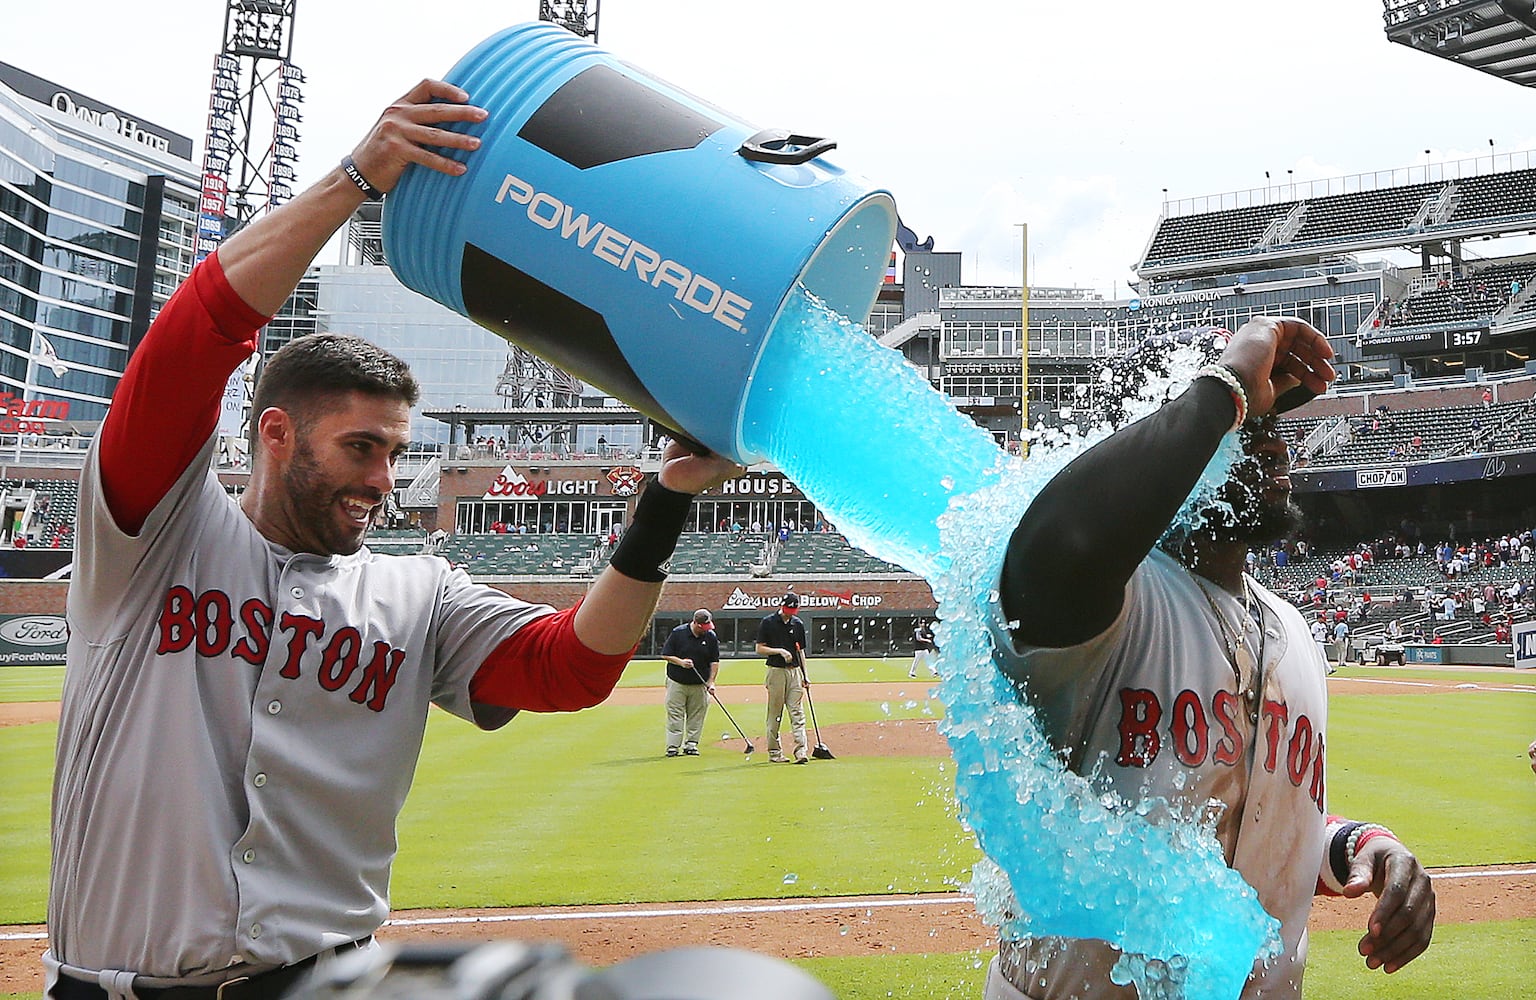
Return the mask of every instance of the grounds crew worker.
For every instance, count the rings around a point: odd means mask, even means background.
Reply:
[[[701,608],[695,611],[691,621],[673,629],[664,643],[661,656],[667,663],[666,697],[666,757],[699,755],[698,744],[707,712],[708,696],[714,693],[720,662],[719,646],[710,611]]]
[[[809,756],[802,703],[805,679],[800,665],[807,639],[804,625],[797,616],[800,599],[794,592],[783,595],[779,611],[762,618],[756,638],[756,652],[767,658],[765,685],[767,692],[766,737],[771,762],[788,762],[779,743],[779,730],[785,708],[789,711],[794,742],[794,763],[808,764]]]

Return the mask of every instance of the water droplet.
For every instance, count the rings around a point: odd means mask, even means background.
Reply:
[[[840,936],[846,936],[849,932],[849,928],[845,925],[840,925],[839,930]]]
[[[782,880],[783,884],[788,885],[796,884],[798,881],[798,875],[792,872],[785,874]]]
[[[954,477],[945,475],[940,481],[940,485],[947,491],[953,491],[955,484]]]

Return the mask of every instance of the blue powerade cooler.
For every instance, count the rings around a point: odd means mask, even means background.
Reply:
[[[893,198],[826,160],[833,141],[756,129],[551,24],[531,23],[500,31],[465,56],[446,77],[491,113],[485,123],[458,127],[483,139],[476,152],[445,151],[470,167],[457,178],[412,165],[385,201],[383,230],[387,261],[402,282],[634,407],[672,431],[747,464],[762,457],[744,453],[739,433],[742,409],[760,357],[791,288],[799,282],[834,310],[857,322],[868,316],[882,282],[897,223]]]

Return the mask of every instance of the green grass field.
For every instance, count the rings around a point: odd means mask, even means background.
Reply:
[[[36,666],[29,665],[0,667],[0,703],[27,702],[58,700],[62,687],[64,670],[62,666]]]
[[[762,764],[759,707],[731,711],[760,748],[749,760],[736,739],[719,749],[712,742],[731,727],[712,707],[700,758],[663,759],[660,707],[607,705],[571,716],[528,716],[489,736],[438,713],[430,723],[417,781],[400,821],[393,901],[399,907],[693,900],[945,890],[964,878],[977,852],[952,814],[950,761],[938,757],[846,757],[800,769]],[[1481,691],[1404,696],[1336,695],[1330,704],[1330,808],[1387,823],[1431,866],[1536,861],[1536,786],[1523,751],[1536,729],[1533,695]],[[1354,951],[1355,931],[1319,934],[1312,945],[1308,996],[1332,998],[1519,997],[1536,975],[1530,946],[1536,920],[1442,927],[1430,952],[1393,978],[1367,972]],[[44,918],[54,724],[0,728],[0,923],[32,923]],[[960,954],[805,959],[801,962],[844,998],[978,996],[987,956]],[[905,681],[907,660],[811,661],[812,678],[821,681]],[[817,703],[820,726],[884,718],[916,718],[938,707],[915,703]],[[58,668],[0,668],[0,701],[36,701],[58,695]],[[722,668],[725,683],[759,684],[762,667],[754,661],[735,661]],[[1508,671],[1446,671],[1456,683],[1508,684]],[[658,683],[662,666],[654,660],[633,665],[625,684]],[[691,861],[685,866],[667,863],[685,841]]]

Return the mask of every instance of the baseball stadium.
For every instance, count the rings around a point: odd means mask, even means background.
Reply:
[[[1319,896],[1311,911],[1308,998],[1523,998],[1536,980],[1536,711],[1536,250],[1536,159],[1527,151],[1485,156],[1166,201],[1146,232],[1122,235],[1140,281],[1129,291],[965,283],[960,255],[901,225],[862,335],[903,359],[1005,452],[1024,460],[1093,431],[1118,402],[1107,366],[1146,342],[1278,316],[1306,320],[1333,348],[1337,382],[1279,419],[1304,528],[1245,554],[1248,574],[1296,608],[1330,661],[1328,811],[1381,823],[1413,849],[1435,887],[1434,944],[1391,977],[1367,968],[1356,948],[1374,899]],[[692,498],[652,623],[611,697],[574,715],[525,714],[492,736],[434,710],[402,815],[381,942],[463,955],[493,941],[557,942],[570,962],[601,969],[688,944],[741,948],[798,966],[843,999],[981,997],[999,934],[979,916],[971,879],[983,852],[960,806],[938,677],[917,646],[942,604],[930,579],[864,551],[792,477],[762,461]],[[196,164],[192,141],[134,115],[135,130],[102,131],[78,109],[106,106],[22,68],[0,67],[0,665],[0,997],[43,997],[49,893],[50,815],[82,477],[116,383],[155,315],[208,249],[211,165],[239,177],[239,135],[213,129]],[[375,556],[434,554],[483,585],[556,609],[580,603],[620,545],[677,427],[418,295],[392,273],[379,203],[367,201],[343,227],[346,263],[313,265],[263,335],[264,355],[308,333],[391,331],[384,345],[412,366],[424,387],[395,483],[365,539]],[[1536,86],[1536,16],[1527,0],[1384,0],[1385,40],[1525,86]],[[797,598],[814,754],[807,768],[769,763],[760,625],[791,593]],[[665,754],[666,642],[707,609],[721,660],[698,754]],[[235,497],[252,481],[237,371],[212,454],[218,481]],[[542,17],[580,35],[595,32],[597,3],[542,3]],[[220,57],[236,87],[238,60],[281,59],[228,41]],[[230,2],[231,16],[276,16],[285,5]],[[280,169],[262,180],[271,205],[287,194]],[[293,93],[273,90],[270,110],[279,125]]]

